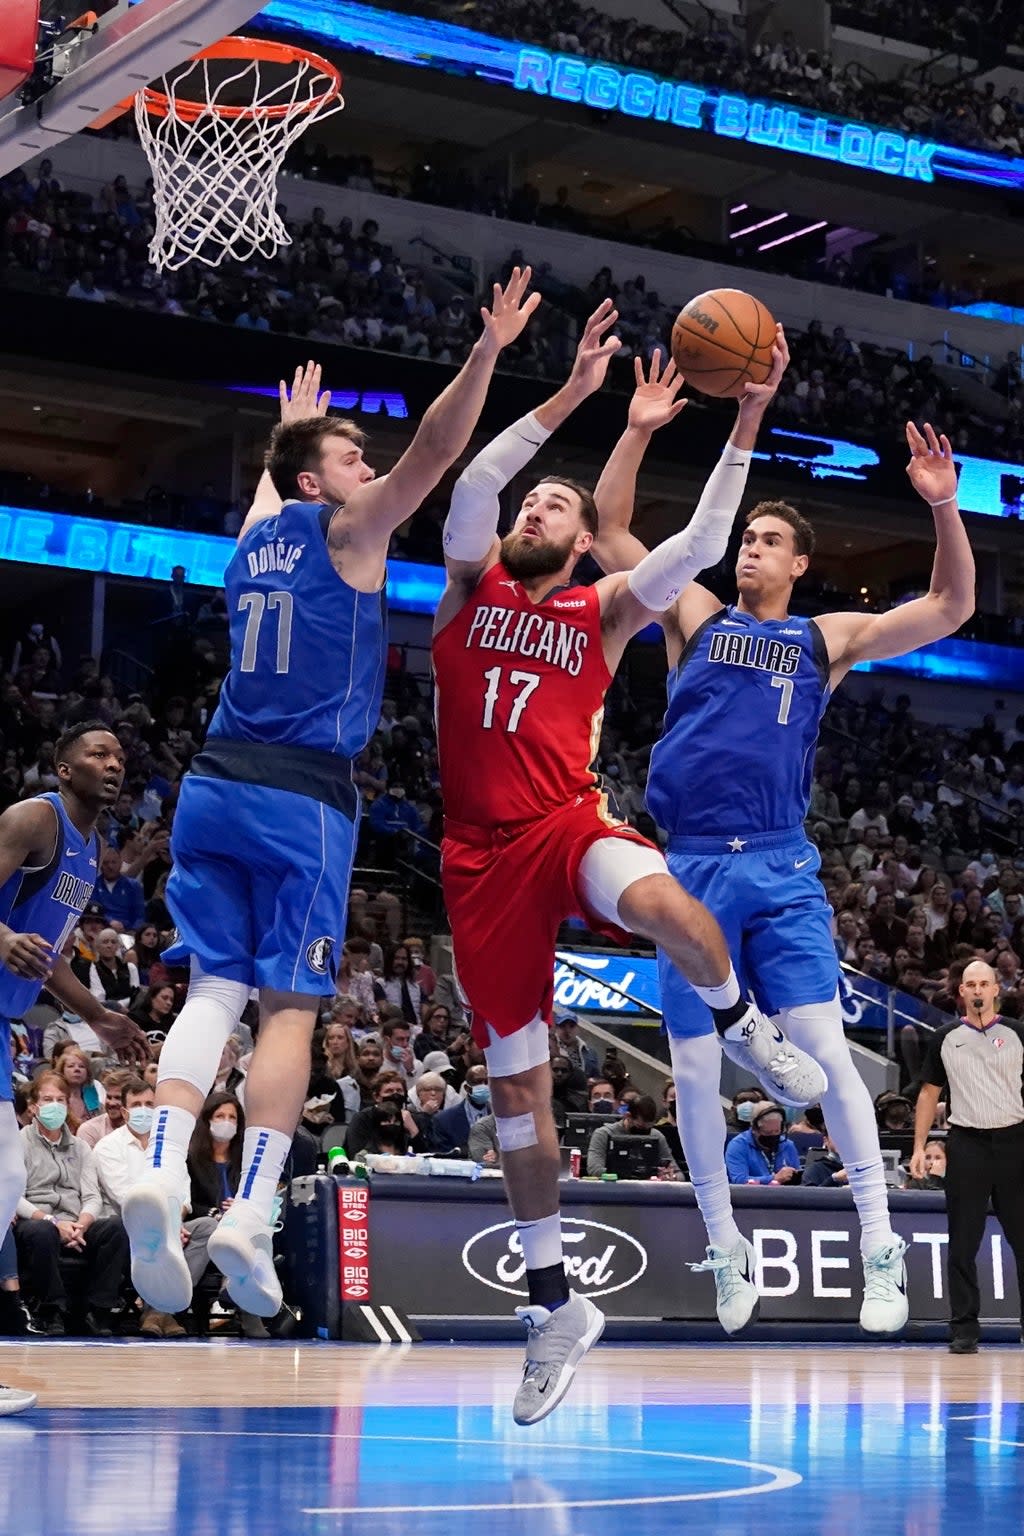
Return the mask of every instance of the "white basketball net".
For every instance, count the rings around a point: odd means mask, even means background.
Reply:
[[[148,253],[157,270],[176,270],[192,259],[214,267],[228,257],[244,261],[255,255],[270,257],[291,239],[277,212],[277,178],[288,147],[315,121],[342,109],[344,101],[314,57],[290,62],[284,79],[281,63],[257,59],[212,60],[199,56],[183,71],[160,80],[135,96],[135,113],[140,139],[151,164],[154,184],[155,232]],[[165,111],[150,110],[155,91],[167,98]],[[224,109],[241,105],[247,109],[240,117]],[[213,79],[210,64],[218,66]]]

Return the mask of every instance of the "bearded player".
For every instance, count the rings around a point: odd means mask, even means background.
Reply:
[[[692,576],[722,556],[747,471],[731,450],[711,479],[694,522],[632,571],[587,587],[570,585],[574,568],[593,543],[597,524],[591,493],[569,480],[549,476],[529,492],[508,538],[497,538],[498,493],[581,401],[600,387],[619,341],[608,334],[618,315],[606,300],[587,323],[568,382],[555,396],[508,429],[474,460],[457,483],[444,533],[448,582],[436,616],[433,647],[441,776],[446,816],[441,873],[458,975],[472,1011],[474,1035],[487,1059],[504,1176],[526,1267],[530,1306],[518,1310],[528,1327],[526,1367],[513,1409],[517,1423],[534,1423],[551,1411],[569,1387],[576,1365],[602,1331],[604,1318],[587,1298],[569,1292],[563,1263],[558,1194],[559,1152],[552,1112],[547,1018],[553,997],[554,947],[561,920],[580,912],[594,929],[624,941],[629,931],[649,937],[670,955],[712,1013],[724,1050],[762,1080],[773,1097],[804,1103],[822,1091],[824,1075],[742,998],[719,925],[671,876],[659,850],[610,815],[590,767],[598,746],[605,694],[628,639],[671,605]],[[508,935],[516,936],[517,959],[507,962]]]
[[[715,913],[739,962],[742,982],[791,1039],[821,1065],[830,1084],[821,1101],[829,1133],[843,1160],[861,1224],[864,1294],[859,1324],[867,1334],[898,1333],[908,1318],[903,1242],[892,1230],[873,1105],[846,1045],[838,992],[839,974],[828,905],[817,877],[821,858],[804,833],[819,720],[833,690],[859,661],[897,657],[954,632],[974,611],[974,561],[957,505],[957,476],[948,439],[907,424],[910,482],[933,511],[937,541],[929,593],[885,613],[840,612],[807,619],[789,613],[794,583],[806,572],[815,543],[810,523],[784,502],[761,502],[747,514],[736,566],[738,602],[728,606],[694,582],[662,613],[670,669],[664,734],[652,753],[647,789],[648,809],[669,835],[668,865],[675,877]],[[718,1317],[727,1332],[736,1333],[751,1320],[758,1300],[752,1277],[753,1250],[735,1226],[723,1153],[725,1125],[713,1074],[717,1053],[713,1022],[704,1001],[664,948],[658,953],[662,1004],[671,1044],[681,1140],[710,1243],[704,1268],[716,1277]],[[595,492],[602,524],[594,555],[606,571],[641,570],[650,555],[629,529],[639,466],[652,432],[672,419],[680,381],[671,362],[661,375],[657,353],[647,379],[640,370],[626,428]],[[708,757],[730,763],[729,775],[708,773]]]

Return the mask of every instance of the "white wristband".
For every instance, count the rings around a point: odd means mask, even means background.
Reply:
[[[958,495],[954,495],[935,503],[929,503],[929,506],[933,509],[958,501]]]

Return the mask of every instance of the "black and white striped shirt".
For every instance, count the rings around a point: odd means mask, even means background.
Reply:
[[[931,1037],[922,1073],[925,1082],[948,1089],[951,1125],[967,1129],[994,1130],[1024,1122],[1024,1023],[997,1016],[991,1023],[980,1029],[960,1019],[937,1030]]]

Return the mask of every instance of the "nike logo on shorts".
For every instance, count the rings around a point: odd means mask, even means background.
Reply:
[[[78,856],[78,851],[76,850],[65,849],[65,857],[74,857]]]
[[[800,861],[796,861],[794,865],[794,870],[799,870],[810,864],[813,860],[813,855]]]

